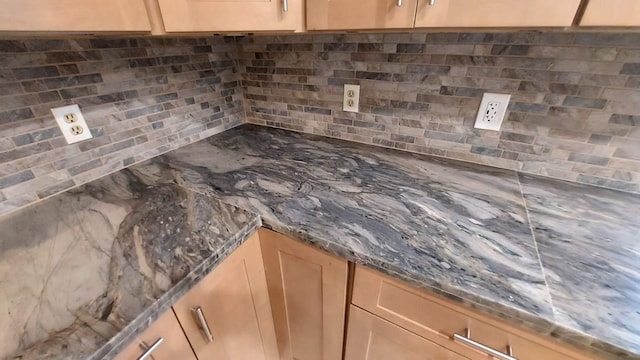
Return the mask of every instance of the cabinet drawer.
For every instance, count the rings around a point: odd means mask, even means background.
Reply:
[[[389,359],[402,360],[466,360],[468,359],[442,346],[418,336],[391,323],[354,306],[350,306],[349,323],[345,356],[345,360],[385,360]]]
[[[486,358],[485,354],[453,341],[453,334],[463,335],[466,329],[470,329],[471,339],[502,352],[507,352],[507,346],[511,346],[514,357],[520,360],[565,360],[569,359],[582,360],[589,358],[571,349],[566,348],[555,342],[528,333],[459,305],[414,288],[361,266],[357,266],[355,274],[352,303],[368,311],[432,341],[452,349],[469,358]]]
[[[146,351],[149,355],[145,359],[166,360],[172,360],[176,359],[187,360],[196,360],[190,345],[185,336],[171,308],[159,318],[146,330],[120,353],[114,360],[131,360],[140,359]]]

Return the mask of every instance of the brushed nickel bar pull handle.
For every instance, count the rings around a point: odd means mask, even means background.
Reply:
[[[288,0],[283,0],[283,12],[288,12]]]
[[[201,307],[197,307],[192,309],[193,312],[199,324],[199,326],[209,343],[213,341],[213,336],[211,331],[209,327]]]
[[[428,4],[430,5],[428,6],[432,6],[435,5],[436,0],[429,0]]]
[[[489,355],[499,359],[506,360],[519,360],[512,356],[512,350],[511,345],[507,347],[508,354],[499,351],[478,342],[474,341],[469,337],[471,337],[469,327],[465,331],[466,335],[465,336],[455,333],[453,336],[454,340],[471,347],[486,353]]]
[[[158,346],[164,341],[163,338],[159,338],[150,346],[149,346],[141,356],[136,359],[138,360],[143,360],[147,359]],[[140,344],[143,345],[145,344]]]
[[[402,6],[403,2],[403,0],[397,0],[397,6],[400,7]]]

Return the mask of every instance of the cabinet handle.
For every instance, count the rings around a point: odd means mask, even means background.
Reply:
[[[209,327],[201,307],[197,307],[192,309],[192,311],[195,317],[198,322],[200,328],[204,334],[209,343],[213,341],[213,336],[211,331]]]
[[[159,338],[150,346],[149,346],[141,356],[136,359],[138,360],[143,360],[147,359],[158,346],[164,341],[163,338]],[[146,348],[146,344],[142,343],[141,346],[145,346]]]
[[[494,349],[478,342],[472,340],[469,327],[465,331],[465,336],[455,333],[453,336],[454,340],[471,347],[486,353],[489,355],[499,359],[506,360],[519,360],[512,356],[512,350],[511,346],[507,345],[507,354]]]
[[[403,0],[397,0],[397,6],[400,7],[402,6],[403,2]]]
[[[288,0],[283,0],[283,12],[288,12]]]
[[[435,5],[436,0],[429,0],[428,5],[431,6]]]

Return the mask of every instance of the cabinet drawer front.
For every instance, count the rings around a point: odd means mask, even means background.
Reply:
[[[521,360],[553,360],[588,359],[570,349],[565,349],[558,344],[540,338],[460,306],[408,286],[398,281],[358,265],[355,275],[352,303],[366,310],[430,340],[453,349],[461,354],[470,358],[487,358],[483,354],[452,340],[453,334],[464,334],[465,329],[469,328],[473,340],[502,352],[507,352],[507,346],[511,346],[515,357]]]
[[[413,28],[416,6],[416,0],[363,0],[307,0],[307,26],[309,30],[329,30],[362,29]]]
[[[350,306],[349,321],[345,356],[345,360],[386,360],[390,359],[403,360],[465,360],[468,359],[448,349],[414,334],[357,307]]]
[[[177,359],[186,360],[197,360],[172,310],[169,310],[159,318],[142,334],[137,338],[114,359],[117,360],[133,360],[138,359],[149,349],[150,354],[146,359],[165,360],[173,360]],[[148,348],[156,344],[153,350]]]
[[[85,0],[81,1],[73,0],[0,0],[1,9],[0,14],[0,31],[35,31],[42,32],[49,31],[72,32],[147,32],[151,31],[148,15],[143,0]]]
[[[415,25],[417,27],[550,27],[571,26],[580,4],[580,0],[538,0],[534,1],[514,0],[435,0],[434,4],[429,6],[429,0],[418,0],[418,8]]]
[[[640,26],[640,2],[636,0],[590,0],[580,24],[584,26]]]
[[[298,31],[303,30],[303,17],[304,13],[303,0],[238,0],[232,1],[210,0],[159,0],[160,8],[165,27],[167,32],[238,31],[272,31],[279,30]],[[285,2],[287,9],[285,13]]]

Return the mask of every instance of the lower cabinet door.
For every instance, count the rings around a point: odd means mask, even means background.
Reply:
[[[159,318],[143,333],[137,338],[114,359],[117,360],[135,360],[139,359],[172,360],[178,359],[185,360],[197,360],[175,316],[174,312],[170,309]]]
[[[257,232],[183,297],[174,304],[174,310],[199,360],[278,360],[275,334],[259,240]]]
[[[468,359],[446,348],[425,339],[352,305],[350,308],[347,339],[345,356],[345,360],[387,360],[391,359],[398,360],[466,360]]]
[[[342,360],[348,269],[346,260],[338,258],[306,244],[270,230],[260,229],[260,238],[264,255],[265,267],[271,299],[280,357],[281,360]]]

